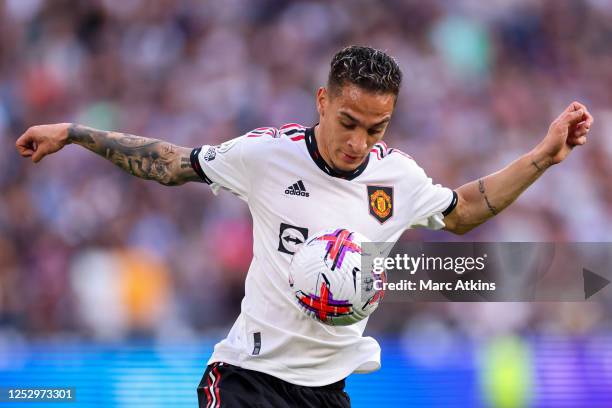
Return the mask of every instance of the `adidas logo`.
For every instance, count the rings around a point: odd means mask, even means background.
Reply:
[[[298,196],[309,197],[309,193],[307,192],[303,182],[304,181],[300,180],[290,186],[285,190],[285,194],[290,195],[294,195]]]

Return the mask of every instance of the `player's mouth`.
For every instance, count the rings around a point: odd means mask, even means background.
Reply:
[[[360,158],[357,156],[350,155],[343,152],[341,154],[342,159],[346,162],[352,164],[359,162]]]

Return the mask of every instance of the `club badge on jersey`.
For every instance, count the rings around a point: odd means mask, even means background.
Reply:
[[[393,216],[393,187],[383,186],[368,185],[367,187],[369,207],[369,213],[374,217],[382,224],[388,220]]]

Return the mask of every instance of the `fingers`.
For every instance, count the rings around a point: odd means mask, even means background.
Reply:
[[[34,127],[30,127],[27,131],[18,138],[15,144],[18,152],[22,157],[31,157],[34,163],[38,163],[44,156],[48,154],[47,150],[48,150],[44,143],[39,143],[39,139],[34,131]]]
[[[568,131],[566,142],[569,147],[573,148],[577,146],[581,146],[587,143],[587,137],[594,120],[592,116],[585,105],[574,100],[564,111],[557,120],[557,126],[560,125]]]
[[[585,108],[585,106],[579,102],[575,101],[573,101],[566,109],[567,112],[571,112],[580,110]]]
[[[36,149],[35,142],[32,136],[30,129],[29,129],[18,138],[15,144],[17,149],[19,153],[22,157],[29,157],[33,154]]]
[[[30,157],[34,152],[34,150],[33,149],[26,146],[18,145],[16,147],[18,151],[19,154],[23,157]]]
[[[568,136],[567,143],[572,147],[579,145],[584,145],[587,141],[587,134],[589,133],[590,127],[588,121],[585,120],[577,124]]]
[[[590,113],[585,106],[585,121],[587,125],[587,128],[590,128],[592,125],[594,121],[594,119],[592,115]]]
[[[570,140],[568,140],[568,144],[573,147],[576,146],[580,146],[586,144],[587,140],[587,137],[585,136],[579,136],[581,137],[577,137]]]
[[[583,121],[576,125],[575,132],[574,130],[573,135],[576,137],[584,136],[589,133],[590,128],[587,122]]]
[[[577,109],[579,110],[570,111],[566,111],[561,117],[562,120],[567,123],[572,125],[577,124],[583,121],[585,116],[585,110],[581,108]]]
[[[562,116],[566,118],[570,124],[575,124],[584,121],[588,130],[592,126],[594,119],[590,113],[585,105],[579,102],[574,101],[567,108]]]
[[[47,155],[47,150],[45,147],[39,146],[33,153],[31,157],[33,162],[36,163],[40,162],[41,161],[43,157]]]

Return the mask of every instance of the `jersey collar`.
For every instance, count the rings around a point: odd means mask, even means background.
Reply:
[[[319,151],[315,135],[314,127],[306,128],[305,137],[307,148],[312,159],[319,168],[330,176],[348,180],[352,180],[360,175],[367,167],[369,160],[369,153],[363,163],[353,171],[347,172],[336,170],[330,167],[325,161]]]

